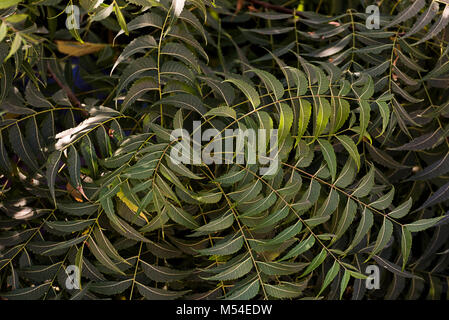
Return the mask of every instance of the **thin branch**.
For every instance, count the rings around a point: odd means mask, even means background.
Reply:
[[[49,62],[47,64],[48,70],[51,76],[62,90],[65,92],[69,99],[73,107],[78,108],[82,108],[81,102],[78,99],[72,90],[60,80],[52,69]],[[88,116],[88,113],[84,108],[82,112],[85,116]]]

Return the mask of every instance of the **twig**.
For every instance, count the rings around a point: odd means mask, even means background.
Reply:
[[[78,108],[82,108],[81,102],[78,99],[72,90],[60,80],[52,69],[49,62],[47,64],[48,70],[51,76],[55,81],[61,89],[63,89],[70,101],[73,107]],[[88,112],[85,110],[83,110],[83,114],[88,117]]]

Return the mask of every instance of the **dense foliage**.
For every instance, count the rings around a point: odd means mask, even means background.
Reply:
[[[368,1],[289,1],[281,6],[277,1],[172,0],[1,0],[0,5],[0,160],[1,180],[0,249],[0,298],[5,299],[288,299],[307,298],[332,299],[442,299],[448,296],[449,228],[445,214],[449,198],[448,85],[449,68],[447,30],[449,7],[448,1],[379,1],[380,29],[366,28]],[[186,128],[191,134],[193,121],[201,121],[201,129],[278,129],[279,169],[272,175],[259,174],[260,164],[174,164],[169,157],[176,141],[169,139],[173,129]],[[380,288],[372,291],[365,287],[366,269],[370,264],[381,267]],[[70,287],[66,270],[78,266],[80,288]]]

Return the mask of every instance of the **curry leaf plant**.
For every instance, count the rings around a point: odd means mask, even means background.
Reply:
[[[277,1],[177,0],[5,0],[0,3],[0,299],[9,299],[330,299],[441,299],[447,297],[449,252],[447,215],[449,195],[448,95],[449,75],[447,27],[449,20],[448,1],[382,1],[379,7],[379,28],[368,27],[367,1],[291,1],[282,7]],[[366,288],[367,267],[374,265],[381,271],[377,291]],[[185,141],[193,150],[182,162],[173,160]],[[217,146],[229,143],[242,146],[242,155]],[[255,140],[237,137],[244,130],[255,132]],[[273,170],[262,170],[276,158]]]

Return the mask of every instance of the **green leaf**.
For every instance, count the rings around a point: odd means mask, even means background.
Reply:
[[[360,133],[358,142],[360,142],[364,136],[366,131],[367,130],[370,119],[370,112],[371,110],[370,105],[367,101],[363,100],[359,100],[360,110]]]
[[[235,96],[234,90],[231,85],[220,80],[207,77],[199,77],[200,79],[205,81],[210,88],[220,95],[229,107],[231,107],[234,100]]]
[[[177,58],[184,63],[189,66],[193,69],[198,71],[200,73],[200,69],[198,61],[196,57],[187,47],[182,44],[173,42],[169,42],[162,48],[161,53],[161,54],[166,55]]]
[[[87,236],[82,236],[80,237],[56,243],[52,246],[50,248],[46,249],[40,254],[44,255],[48,255],[49,256],[55,254],[59,252],[65,252],[66,250],[67,249],[72,247],[86,240]]]
[[[31,152],[31,148],[25,139],[20,129],[17,123],[9,128],[9,140],[14,151],[20,158],[31,170],[35,171],[39,171],[39,166],[37,162],[36,156]],[[56,174],[55,169],[52,167],[55,166],[59,159],[61,154],[59,150],[52,153],[47,161],[47,178],[52,178],[48,175]],[[53,192],[52,194],[54,199]],[[48,180],[48,182],[52,179]]]
[[[321,295],[321,294],[334,279],[337,275],[340,269],[340,266],[337,260],[334,263],[327,273],[322,286],[317,296]]]
[[[300,189],[301,189],[302,183],[302,179],[300,175],[295,171],[293,171],[293,172],[289,179],[285,182],[285,186],[283,188],[276,190],[276,194],[278,195],[286,201],[290,199],[294,196],[298,194]]]
[[[417,0],[413,2],[412,2],[410,6],[409,6],[393,19],[385,28],[388,28],[392,26],[400,24],[400,23],[409,19],[417,15],[420,10],[425,6],[426,2],[425,0]]]
[[[172,300],[177,299],[181,297],[187,293],[187,291],[174,291],[168,290],[149,287],[142,284],[138,282],[136,282],[136,284],[137,288],[142,296],[149,300]]]
[[[125,32],[126,35],[129,35],[129,33],[125,19],[116,1],[114,1],[114,11],[116,15],[117,19],[121,29]]]
[[[217,182],[221,184],[226,186],[231,185],[240,181],[246,176],[246,172],[244,169],[240,170],[233,168],[230,172],[226,173],[219,177],[215,179],[215,182]]]
[[[258,178],[256,181],[248,183],[237,190],[233,192],[229,193],[229,197],[234,201],[237,203],[242,203],[250,201],[256,197],[260,192],[262,188],[262,184]]]
[[[241,29],[247,32],[252,32],[257,33],[263,35],[274,35],[286,33],[292,30],[294,28],[290,27],[281,28],[277,27],[271,27],[273,28],[268,28],[248,29]]]
[[[110,258],[115,260],[119,262],[123,262],[127,264],[130,264],[122,257],[121,257],[117,250],[101,230],[100,228],[94,228],[93,234],[98,245]]]
[[[242,285],[236,284],[231,290],[228,297],[226,297],[226,300],[249,300],[255,297],[259,292],[260,286],[260,282],[258,278],[257,277],[253,277],[248,281],[244,280],[244,284]]]
[[[190,10],[183,10],[179,17],[179,19],[183,20],[184,21],[190,25],[203,36],[204,40],[207,41],[206,33],[203,27],[203,24],[199,21],[195,15],[190,12]],[[194,2],[197,7],[201,9],[204,16],[206,16],[206,9],[202,1],[193,0],[192,3]]]
[[[68,167],[70,176],[70,180],[73,186],[73,187],[77,188],[82,186],[81,181],[81,161],[78,153],[73,144],[70,148],[67,163]]]
[[[378,234],[373,250],[370,255],[366,260],[367,262],[373,255],[377,254],[384,249],[387,244],[388,243],[392,236],[393,230],[393,226],[392,222],[385,217],[381,228]]]
[[[361,198],[367,196],[371,191],[374,186],[375,169],[373,165],[371,165],[370,170],[367,174],[363,177],[353,193],[352,194],[353,197]]]
[[[45,222],[47,226],[58,231],[66,233],[70,233],[83,230],[94,223],[96,219],[91,219],[87,220],[83,220],[63,221],[47,221]]]
[[[134,54],[143,52],[147,49],[152,48],[156,48],[157,46],[156,40],[150,35],[145,35],[135,39],[128,44],[120,55],[117,59],[114,65],[111,70],[111,76],[115,69],[119,64],[127,59]]]
[[[308,190],[304,193],[302,198],[301,199],[298,203],[293,204],[292,209],[297,211],[307,210],[313,206],[318,200],[320,193],[321,188],[321,184],[316,181],[316,179],[311,179],[310,184]]]
[[[446,183],[446,184],[442,186],[430,196],[418,210],[420,210],[427,207],[432,206],[445,201],[449,198],[449,183]]]
[[[34,281],[43,283],[54,278],[61,267],[61,262],[50,265],[34,265],[26,267],[22,267],[18,272],[20,276]]]
[[[160,15],[155,12],[148,12],[142,15],[139,15],[134,19],[129,22],[127,27],[129,31],[134,31],[142,28],[151,27],[162,29],[162,27],[164,23],[164,21],[161,15]],[[122,29],[117,35],[117,36],[124,33]]]
[[[339,98],[335,98],[333,97],[331,101],[332,115],[330,122],[330,126],[329,133],[334,134],[338,130],[343,127],[347,120],[350,114],[350,105],[347,99]],[[339,95],[343,95],[340,92]]]
[[[193,196],[194,199],[202,203],[211,204],[212,204],[216,203],[220,201],[222,197],[222,193],[220,192],[215,192],[201,191],[203,192],[199,192],[196,196]]]
[[[115,169],[120,167],[127,163],[133,158],[134,154],[130,153],[126,154],[123,154],[110,157],[109,157],[105,159],[99,159],[99,163],[104,167],[110,169]]]
[[[223,117],[229,117],[235,119],[237,119],[236,111],[233,109],[229,107],[225,106],[221,106],[221,107],[214,108],[208,111],[205,115],[206,116],[211,116],[213,115]]]
[[[359,170],[361,166],[360,155],[356,145],[352,139],[353,138],[351,138],[347,136],[337,136],[337,138],[342,144],[352,158],[355,162],[357,166]]]
[[[61,151],[54,151],[50,156],[47,161],[47,171],[46,176],[49,189],[54,202],[56,205],[55,184],[56,176],[58,172],[59,167],[59,163],[62,153]]]
[[[330,82],[328,78],[323,71],[319,68],[315,66],[314,67],[316,76],[317,76],[318,85],[318,89],[317,91],[319,95],[321,95],[327,92],[329,89]]]
[[[401,250],[403,261],[402,270],[404,270],[409,257],[411,251],[412,241],[412,235],[411,233],[405,225],[403,228],[402,226],[401,246]]]
[[[406,271],[402,271],[400,266],[397,265],[374,254],[373,258],[376,262],[378,264],[389,271],[401,277],[408,278],[421,278],[411,273]]]
[[[318,267],[323,263],[327,256],[327,252],[326,249],[323,248],[319,254],[315,256],[308,266],[304,272],[301,276],[302,277],[303,277],[310,273]]]
[[[126,279],[128,280],[116,281],[109,281],[95,282],[91,284],[90,289],[93,292],[102,294],[107,295],[115,295],[120,294],[130,287],[132,283],[132,279]]]
[[[428,133],[424,134],[401,146],[395,148],[391,148],[391,150],[400,151],[406,150],[409,151],[420,151],[430,149],[434,147],[442,138],[442,129],[438,127],[438,129]]]
[[[321,58],[328,57],[336,54],[340,52],[344,49],[345,49],[348,44],[351,40],[352,39],[351,35],[348,35],[343,38],[339,40],[334,42],[323,48],[321,48],[309,54],[312,55],[310,56]]]
[[[118,217],[115,213],[114,205],[111,197],[107,197],[103,196],[100,193],[100,202],[101,206],[106,214],[108,218],[114,225],[119,226],[120,226],[119,218]]]
[[[157,65],[153,58],[149,57],[141,57],[131,62],[123,71],[121,75],[119,80],[119,84],[116,91],[118,96],[122,91],[122,90],[126,88],[128,84],[136,78],[143,73],[147,72],[150,70],[157,70]]]
[[[292,109],[286,104],[285,103],[281,103],[279,107],[280,107],[280,117],[278,133],[278,137],[279,143],[282,143],[290,132],[293,122],[293,117],[294,117]]]
[[[280,284],[274,285],[268,284],[264,284],[264,287],[268,295],[269,295],[275,298],[282,299],[296,298],[302,294],[307,285],[307,280],[299,283],[281,282]]]
[[[13,6],[18,4],[23,0],[2,0],[2,2],[0,4],[0,9],[5,9]]]
[[[116,265],[105,253],[97,244],[91,237],[87,241],[89,250],[90,250],[100,263],[109,269],[119,274],[124,275],[126,274],[120,270]]]
[[[70,215],[77,216],[81,216],[90,215],[97,211],[99,207],[97,204],[89,203],[88,202],[82,203],[58,202],[58,209]]]
[[[334,242],[343,235],[352,223],[354,219],[357,210],[357,206],[356,202],[349,198],[348,197],[347,203],[344,209],[340,218],[335,232],[335,236],[332,242]]]
[[[0,166],[1,170],[5,173],[9,173],[11,170],[11,162],[6,150],[2,135],[0,135]]]
[[[397,207],[387,215],[390,216],[390,217],[398,219],[403,217],[409,213],[412,206],[413,201],[411,197],[408,200]]]
[[[242,91],[251,103],[254,109],[256,109],[261,103],[261,101],[258,92],[252,86],[252,85],[245,81],[240,79],[233,78],[229,78],[224,81],[226,82],[230,82],[233,84]]]
[[[266,217],[261,220],[253,229],[258,230],[256,229],[261,229],[269,227],[275,224],[286,217],[290,211],[288,206],[285,206],[280,209],[277,209]]]
[[[250,272],[254,266],[250,255],[249,257],[241,262],[238,263],[221,272],[220,273],[213,276],[204,278],[206,280],[214,280],[219,281],[234,280],[242,277]]]
[[[366,207],[362,213],[362,216],[360,220],[359,224],[357,228],[356,233],[350,245],[345,252],[346,253],[350,252],[352,249],[360,243],[364,237],[369,231],[373,225],[373,215],[371,211]]]
[[[174,106],[178,108],[194,111],[202,115],[203,115],[207,112],[201,100],[196,96],[190,94],[178,93],[175,95],[163,98],[152,105],[152,106],[163,105],[170,105]]]
[[[367,144],[369,153],[374,161],[383,166],[395,169],[403,169],[408,168],[408,167],[396,161],[386,152],[382,150],[382,151],[376,148],[370,144]]]
[[[395,192],[395,188],[393,186],[392,189],[385,195],[384,195],[375,201],[369,204],[369,206],[379,210],[383,210],[388,208],[391,204],[393,200]]]
[[[183,279],[187,277],[191,274],[191,271],[183,271],[161,266],[153,265],[140,260],[142,268],[146,276],[150,279],[157,282],[169,282],[178,281]]]
[[[333,147],[327,140],[319,139],[318,139],[324,158],[325,159],[332,177],[332,181],[335,181],[337,169],[337,165],[335,152]]]
[[[338,193],[335,189],[331,189],[328,196],[316,214],[317,217],[325,217],[330,215],[334,213],[338,206],[340,198]]]
[[[330,215],[326,215],[328,216],[320,216],[314,217],[304,220],[304,222],[307,226],[311,228],[326,222],[330,219]]]
[[[447,61],[443,63],[435,68],[431,71],[424,77],[423,76],[423,80],[428,80],[434,78],[436,78],[441,75],[448,72],[446,71],[449,71],[449,62]]]
[[[264,200],[258,201],[243,211],[240,217],[246,217],[255,216],[270,208],[276,201],[277,197],[274,191],[267,196],[262,199]]]
[[[341,188],[345,188],[353,182],[355,178],[356,174],[356,167],[355,162],[351,159],[353,158],[348,158],[348,159],[345,164],[345,165],[341,171],[340,174],[334,183],[335,186]]]
[[[412,232],[416,232],[423,231],[431,227],[436,226],[434,225],[444,217],[442,216],[443,217],[438,217],[426,219],[422,219],[403,226],[408,229],[408,231]]]
[[[286,77],[288,81],[290,86],[292,87],[296,86],[296,96],[298,97],[303,95],[307,92],[308,88],[308,82],[306,76],[303,72],[296,68],[288,66],[286,66],[282,68],[285,71]],[[305,102],[308,100],[302,100]]]
[[[319,97],[318,99],[314,99],[314,112],[315,116],[314,129],[314,140],[315,140],[323,133],[327,126],[328,125],[332,110],[329,102],[326,98]]]
[[[174,172],[182,176],[186,177],[190,179],[199,180],[203,179],[202,177],[194,173],[184,165],[181,163],[175,165],[171,160],[169,161],[167,161],[168,167]]]
[[[274,238],[268,241],[267,244],[269,245],[282,243],[297,235],[301,230],[302,228],[302,223],[299,219],[296,223],[288,227],[281,232]]]
[[[4,39],[6,35],[8,30],[7,25],[5,22],[2,22],[0,25],[0,41],[1,43]]]
[[[449,173],[449,152],[447,152],[442,158],[423,169],[410,178],[410,180],[429,180],[437,177],[447,173],[448,171]]]
[[[226,238],[223,240],[218,242],[213,246],[210,248],[196,250],[202,255],[230,255],[235,253],[239,251],[243,245],[243,236],[234,236],[230,238]]]
[[[353,277],[357,279],[365,279],[365,281],[368,277],[368,276],[361,273],[349,270],[347,270],[350,274]]]
[[[431,39],[437,35],[446,27],[449,22],[449,5],[446,3],[443,11],[438,21],[434,23],[425,36],[419,40],[416,44],[418,44],[422,43]]]
[[[120,218],[118,216],[116,220],[112,220],[111,226],[120,234],[126,238],[132,240],[136,241],[140,241],[148,243],[152,242],[146,238],[123,220]]]
[[[288,275],[296,273],[302,270],[307,265],[304,263],[282,262],[265,262],[257,261],[257,265],[261,272],[266,273],[264,274],[272,276],[274,275],[279,276],[284,275]]]
[[[342,299],[344,292],[345,292],[350,279],[350,272],[347,270],[345,270],[345,271],[340,284],[340,300]]]
[[[196,40],[189,30],[182,28],[178,25],[173,25],[175,26],[172,26],[168,34],[168,36],[170,36],[178,39],[184,41],[184,43],[191,46],[206,59],[206,62],[209,62],[209,58],[206,52],[203,48],[201,44]]]
[[[98,11],[91,16],[91,20],[94,21],[100,21],[106,19],[110,16],[114,9],[114,6],[112,5],[108,5],[110,6],[103,7]],[[120,31],[123,32],[123,30]]]
[[[37,108],[52,108],[54,107],[43,95],[38,89],[35,85],[32,84],[32,82],[28,82],[30,83],[26,86],[25,94],[27,102],[27,103]]]
[[[169,220],[169,219],[166,208],[163,208],[146,226],[143,227],[138,231],[143,232],[150,232],[164,227],[165,225]]]
[[[392,82],[392,91],[397,94],[399,95],[406,100],[411,103],[418,103],[423,101],[425,99],[419,99],[414,97],[409,93],[398,85],[396,82]],[[401,107],[401,105],[398,106]]]
[[[45,283],[37,286],[24,288],[13,290],[7,293],[0,293],[0,296],[9,300],[37,300],[41,298],[48,290],[50,285],[50,283]],[[0,9],[1,7],[3,5],[0,5]]]
[[[138,99],[146,93],[150,91],[155,91],[159,90],[157,83],[150,77],[144,77],[134,82],[132,86],[129,90],[121,107],[121,112],[123,112]]]
[[[297,257],[305,252],[311,248],[312,248],[315,243],[315,237],[311,234],[307,239],[302,241],[288,252],[280,261],[288,260],[289,259],[295,257]]]
[[[197,232],[215,232],[229,228],[233,224],[234,220],[234,217],[232,213],[226,213],[220,217],[215,219],[204,225],[196,229]]]
[[[308,101],[303,99],[299,99],[299,105],[300,103],[298,122],[299,120],[298,128],[297,143],[298,143],[306,131],[311,117],[312,107],[311,103]]]
[[[16,32],[16,34],[12,43],[8,54],[4,60],[5,61],[6,61],[11,57],[19,50],[23,40],[21,34],[18,32]]]
[[[170,218],[177,223],[178,223],[190,229],[195,229],[199,227],[199,225],[192,216],[192,215],[188,213],[181,208],[177,207],[170,203],[168,203],[167,209],[167,213]]]
[[[252,70],[248,70],[248,72],[254,72],[257,76],[261,78],[265,85],[274,95],[276,100],[280,100],[283,97],[284,93],[284,88],[281,82],[275,77],[270,73],[259,69],[250,69]]]

